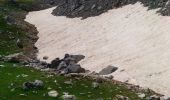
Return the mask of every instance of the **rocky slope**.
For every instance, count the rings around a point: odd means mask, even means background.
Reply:
[[[140,2],[144,4],[144,6],[150,7],[148,8],[150,9],[161,8],[160,10],[161,14],[163,11],[163,15],[169,15],[168,5],[170,5],[166,2],[169,0],[62,0],[58,6],[53,12],[53,15],[61,16],[65,16],[73,18],[76,17],[80,17],[85,18],[93,16],[97,16],[109,10],[114,8],[118,8],[128,4],[133,4],[137,2]]]

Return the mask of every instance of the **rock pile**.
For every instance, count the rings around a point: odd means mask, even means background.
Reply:
[[[72,73],[84,73],[85,71],[85,69],[81,67],[78,63],[80,61],[86,57],[82,55],[73,55],[65,54],[65,57],[63,59],[57,58],[52,61],[50,65],[49,63],[49,67],[52,68],[54,68],[55,69],[61,73],[65,74]]]

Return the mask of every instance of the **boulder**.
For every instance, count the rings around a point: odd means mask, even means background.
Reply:
[[[53,68],[57,68],[61,62],[60,58],[57,58],[51,61],[51,65],[48,67]]]
[[[85,69],[84,68],[80,68],[82,67],[78,64],[71,64],[65,69],[66,73],[85,73]]]
[[[85,56],[83,55],[70,55],[71,58],[75,59],[76,64],[77,63],[85,58]]]
[[[23,88],[24,90],[35,89],[33,88],[38,89],[39,89],[43,87],[44,85],[43,81],[39,80],[36,80],[32,82],[24,82],[23,84]]]
[[[109,66],[103,69],[98,73],[101,75],[107,75],[112,73],[116,71],[118,68],[113,66]]]
[[[35,80],[33,83],[33,85],[37,88],[42,88],[44,85],[43,81],[39,80]]]
[[[62,70],[68,67],[67,66],[67,65],[65,61],[61,61],[57,68],[57,70]]]
[[[66,63],[67,65],[72,64],[78,63],[80,61],[86,57],[83,55],[73,55],[65,54],[65,57],[63,59]]]

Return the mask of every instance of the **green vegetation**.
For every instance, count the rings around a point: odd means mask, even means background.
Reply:
[[[113,100],[108,98],[112,98],[117,94],[118,94],[129,97],[132,100],[139,100],[139,99],[135,93],[129,90],[122,86],[115,85],[109,82],[101,83],[99,87],[100,88],[94,89],[91,87],[91,85],[93,81],[88,79],[79,79],[81,80],[72,79],[73,81],[73,85],[69,85],[64,83],[66,81],[70,80],[70,78],[62,77],[64,76],[59,76],[49,75],[49,74],[38,71],[31,68],[26,68],[20,65],[11,63],[4,63],[0,62],[5,67],[0,67],[0,100],[60,100],[62,95],[63,95],[63,92],[67,92],[76,96],[78,100],[95,100],[99,98],[103,98],[105,100]],[[42,89],[37,90],[35,89],[29,90],[27,91],[22,89],[22,86],[23,82],[36,80],[35,79],[43,80],[45,87]],[[59,97],[58,99],[50,97],[46,94],[51,90],[55,90],[59,92]],[[22,95],[20,94],[24,94],[24,96]],[[52,88],[50,89],[47,88]]]

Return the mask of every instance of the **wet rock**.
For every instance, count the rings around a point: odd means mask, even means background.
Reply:
[[[103,69],[98,73],[101,75],[105,75],[110,74],[116,71],[118,68],[113,66],[109,66]]]
[[[53,97],[58,97],[59,93],[57,91],[53,90],[52,90],[48,92],[48,96]]]

